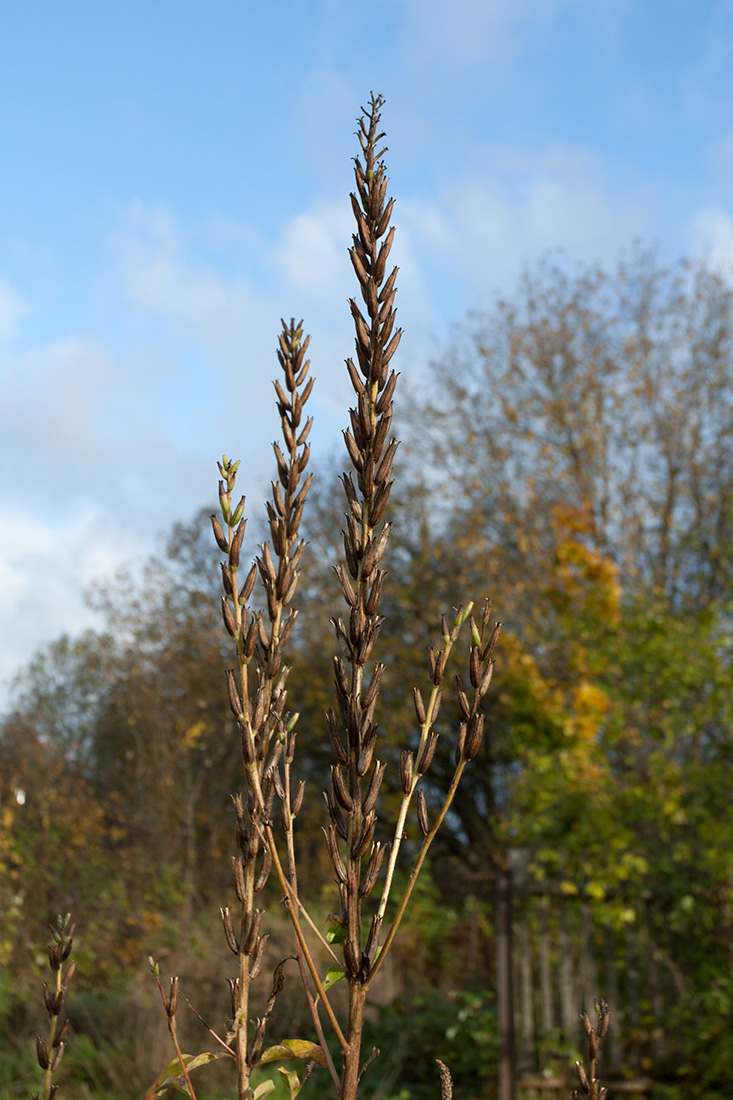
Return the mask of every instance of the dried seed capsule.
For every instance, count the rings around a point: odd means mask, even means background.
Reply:
[[[293,817],[297,816],[301,809],[303,804],[305,788],[305,780],[300,780],[295,796],[292,802],[292,811]]]
[[[364,820],[360,834],[357,840],[352,843],[351,850],[351,855],[353,859],[357,860],[362,858],[371,844],[376,825],[376,816],[370,813]]]
[[[236,637],[237,633],[236,624],[230,601],[225,596],[221,597],[223,619],[226,630],[231,637]]]
[[[237,570],[239,567],[239,563],[242,544],[246,526],[246,521],[242,521],[239,525],[236,530],[229,553],[229,562],[231,570]]]
[[[590,1088],[586,1072],[582,1062],[575,1060],[575,1064],[580,1084],[583,1090],[586,1094],[590,1094]]]
[[[469,719],[471,715],[471,706],[466,692],[463,686],[460,676],[456,674],[455,678],[456,692],[460,708],[464,718]]]
[[[257,941],[262,921],[263,913],[262,909],[256,908],[253,913],[249,930],[243,946],[243,953],[246,955],[251,955]]]
[[[173,1018],[175,1015],[177,1010],[178,988],[178,984],[179,978],[176,976],[170,978],[170,990],[169,997],[166,1003],[166,1010],[169,1018]]]
[[[437,744],[439,735],[432,729],[427,738],[419,761],[417,765],[417,771],[418,775],[422,775],[427,772],[432,762]]]
[[[433,725],[436,721],[439,713],[442,697],[442,690],[439,687],[434,697],[429,720],[430,725]]]
[[[413,753],[407,750],[402,750],[400,758],[400,781],[402,789],[405,794],[409,793],[411,789],[413,772]]]
[[[479,689],[479,695],[483,698],[491,682],[495,662],[492,660],[487,665],[483,672]]]
[[[339,803],[347,812],[351,812],[354,806],[353,799],[346,788],[339,765],[332,765],[331,769],[332,785],[335,797]]]
[[[424,791],[420,789],[417,795],[417,806],[416,804],[418,822],[423,836],[427,836],[430,830],[428,814]]]
[[[240,604],[244,605],[250,597],[253,590],[257,574],[257,567],[256,563],[253,563],[243,585],[239,596]]]
[[[225,593],[229,597],[233,597],[233,584],[231,574],[228,565],[224,563],[220,563],[220,566],[222,574],[222,581]]]
[[[62,1044],[69,1026],[69,1021],[67,1017],[62,1023],[59,1030],[54,1038],[52,1046],[57,1047]]]
[[[254,884],[254,891],[259,892],[263,889],[268,879],[272,864],[272,856],[268,846],[264,849],[262,866]],[[240,901],[245,900],[240,898]]]
[[[493,653],[498,641],[499,635],[503,624],[500,621],[496,623],[488,642],[481,655],[482,661],[486,661]]]
[[[340,764],[345,765],[348,763],[348,754],[341,738],[338,724],[334,710],[330,710],[327,714],[328,730],[334,752]]]
[[[39,1036],[36,1036],[36,1050],[38,1063],[43,1070],[48,1069],[50,1064],[47,1045],[44,1039]]]
[[[474,688],[479,688],[481,673],[480,650],[479,645],[472,645],[470,652],[469,674],[471,683]]]
[[[263,960],[266,944],[269,938],[269,932],[259,937],[251,958],[250,967],[250,977],[255,978],[259,972]]]
[[[375,766],[367,793],[362,804],[362,810],[365,815],[370,815],[376,804],[379,791],[383,778],[386,767],[386,763],[381,763],[378,761]]]
[[[240,903],[244,903],[246,896],[246,891],[244,873],[242,861],[239,856],[233,856],[232,859],[234,886],[235,884],[235,892]]]
[[[466,735],[463,755],[466,760],[470,760],[476,757],[482,743],[484,728],[484,715],[479,713],[475,715],[468,724]]]
[[[419,725],[424,725],[426,721],[426,712],[421,693],[418,687],[414,686],[413,689],[414,702],[416,715]]]
[[[367,866],[359,886],[359,893],[362,898],[368,897],[376,884],[386,850],[385,846],[379,843],[373,845]]]
[[[233,930],[230,914],[229,907],[220,908],[220,913],[227,943],[231,951],[235,954],[239,954],[239,946]]]
[[[232,1018],[235,1019],[241,1004],[241,1000],[240,983],[239,978],[226,978],[227,981],[230,987],[230,993],[232,1014]]]
[[[334,826],[330,824],[327,829],[323,830],[327,843],[332,863],[338,879],[341,883],[346,884],[347,880],[347,874],[346,867],[340,852]]]
[[[235,674],[233,669],[227,669],[225,672],[227,687],[228,698],[231,710],[235,717],[239,719],[243,718],[243,711],[242,700],[237,686]]]
[[[215,514],[211,514],[210,518],[211,520],[214,536],[219,548],[223,553],[228,554],[229,550],[229,544],[223,532],[223,530],[219,521]]]

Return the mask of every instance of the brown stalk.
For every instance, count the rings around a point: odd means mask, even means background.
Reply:
[[[59,1086],[53,1083],[53,1075],[59,1067],[65,1048],[65,1038],[69,1023],[68,1019],[60,1019],[66,992],[77,965],[72,961],[64,971],[64,966],[70,955],[73,945],[74,926],[71,922],[70,913],[57,918],[56,924],[51,926],[52,941],[48,946],[49,965],[54,977],[54,986],[51,990],[47,983],[43,983],[45,1005],[49,1018],[48,1040],[36,1035],[36,1056],[43,1073],[42,1100],[51,1100],[57,1093]],[[38,1100],[38,1093],[31,1099]]]
[[[303,421],[303,410],[313,385],[305,355],[310,338],[303,338],[302,325],[291,320],[288,326],[283,320],[277,355],[285,378],[274,383],[285,450],[273,444],[278,474],[267,509],[271,540],[262,544],[261,553],[240,586],[240,554],[245,530],[244,499],[233,505],[238,464],[224,457],[220,465],[219,495],[223,525],[212,515],[212,525],[218,548],[228,555],[222,566],[224,625],[236,644],[237,668],[226,673],[230,706],[239,726],[248,795],[234,800],[237,823],[237,851],[234,864],[235,887],[240,905],[239,931],[236,935],[227,910],[221,910],[226,940],[239,959],[238,975],[231,985],[240,1100],[248,1094],[251,1070],[261,1050],[267,1013],[250,1039],[250,988],[263,954],[262,913],[254,906],[254,896],[263,889],[273,865],[287,898],[297,897],[297,882],[286,883],[269,820],[276,775],[283,795],[282,812],[290,852],[293,815],[289,793],[297,716],[285,717],[287,667],[283,662],[283,651],[294,626],[296,613],[290,606],[297,586],[304,543],[299,538],[299,525],[312,476],[303,477],[311,450],[307,442],[312,420]],[[266,614],[256,614],[247,608],[258,574],[266,596]],[[286,758],[287,798],[277,771],[283,750]],[[303,954],[299,946],[298,959],[303,969]]]
[[[581,1016],[587,1041],[588,1053],[587,1068],[580,1060],[575,1063],[581,1089],[572,1091],[572,1100],[580,1100],[581,1093],[591,1100],[606,1100],[607,1094],[607,1088],[602,1086],[597,1076],[598,1056],[601,1044],[607,1033],[610,1020],[609,1007],[605,1000],[594,1001],[594,1006],[598,1019],[594,1029],[587,1012],[583,1012]]]

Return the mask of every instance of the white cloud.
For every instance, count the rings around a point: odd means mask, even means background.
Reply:
[[[28,307],[23,297],[11,288],[6,281],[0,279],[0,338],[8,338],[15,334],[18,323],[28,312]]]
[[[698,211],[691,220],[688,235],[693,254],[702,257],[713,267],[729,278],[733,275],[733,216],[720,208],[711,206]]]

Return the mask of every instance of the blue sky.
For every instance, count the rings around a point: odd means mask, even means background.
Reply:
[[[733,256],[733,3],[708,0],[318,0],[253,3],[248,0],[85,0],[0,3],[0,594],[0,680],[7,680],[39,643],[94,622],[82,598],[87,583],[149,553],[157,534],[214,498],[215,460],[223,451],[242,457],[250,511],[258,511],[277,428],[271,386],[279,317],[303,317],[312,337],[316,455],[327,456],[337,446],[349,395],[342,362],[353,346],[346,302],[354,287],[346,251],[352,229],[348,202],[356,116],[372,88],[385,94],[389,173],[396,204],[399,321],[406,331],[396,366],[409,377],[446,341],[451,325],[500,291],[509,293],[523,264],[560,245],[574,259],[612,263],[636,236],[669,256],[706,256],[726,271]]]

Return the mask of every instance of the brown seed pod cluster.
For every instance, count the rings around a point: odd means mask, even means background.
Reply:
[[[385,848],[373,844],[377,799],[385,765],[373,762],[377,733],[374,716],[383,670],[378,663],[367,677],[366,668],[382,622],[377,612],[384,575],[380,565],[389,539],[390,525],[382,521],[393,483],[390,476],[398,442],[390,436],[396,375],[389,365],[402,335],[395,327],[394,297],[397,268],[384,278],[395,231],[388,226],[394,202],[386,197],[387,185],[379,125],[382,98],[373,95],[356,131],[363,155],[355,160],[356,191],[350,196],[357,226],[349,253],[359,284],[362,301],[349,300],[355,327],[355,358],[346,361],[356,400],[344,438],[353,470],[342,475],[347,504],[343,562],[336,570],[348,611],[348,621],[338,617],[332,621],[341,653],[334,660],[337,709],[328,714],[328,728],[338,764],[332,770],[331,788],[325,795],[331,821],[326,837],[340,890],[348,933],[344,948],[347,972],[352,976],[369,974],[370,955],[377,951],[378,927],[369,935],[368,950],[361,950],[360,903],[376,883]],[[363,878],[360,861],[369,856]],[[345,841],[345,860],[338,846]]]
[[[594,1001],[595,1010],[598,1018],[596,1028],[593,1027],[587,1012],[583,1012],[581,1016],[588,1046],[588,1068],[580,1060],[575,1063],[581,1090],[573,1090],[572,1094],[573,1100],[580,1100],[581,1092],[591,1100],[606,1100],[607,1094],[607,1088],[601,1085],[597,1075],[597,1063],[600,1046],[608,1031],[610,1019],[609,1007],[605,1000]]]
[[[54,979],[52,989],[47,982],[43,982],[44,1002],[49,1018],[49,1039],[36,1035],[36,1054],[38,1063],[45,1076],[44,1096],[52,1098],[57,1094],[58,1086],[52,1083],[52,1076],[60,1066],[66,1044],[65,1039],[70,1020],[61,1018],[65,996],[76,967],[73,960],[64,973],[64,965],[71,954],[75,927],[71,922],[70,913],[64,917],[59,916],[55,924],[51,926],[52,941],[48,946],[49,963]],[[37,1093],[32,1100],[37,1100]]]
[[[310,338],[303,336],[302,323],[283,322],[277,354],[284,377],[274,383],[283,443],[273,445],[278,475],[267,508],[270,536],[241,584],[238,577],[246,523],[243,496],[235,506],[234,490],[239,463],[224,458],[220,464],[219,498],[223,523],[215,516],[211,517],[215,541],[226,558],[221,564],[223,590],[222,611],[225,628],[235,642],[238,668],[226,671],[228,701],[239,728],[246,779],[246,796],[234,796],[237,846],[233,862],[233,879],[240,910],[235,922],[228,906],[220,909],[226,943],[239,960],[239,974],[230,980],[233,1019],[237,1036],[239,1062],[250,1066],[262,1044],[264,1018],[252,1044],[246,1038],[250,982],[260,970],[268,937],[262,930],[262,910],[254,905],[255,897],[265,886],[274,860],[265,834],[271,825],[271,810],[277,794],[283,830],[288,831],[304,800],[302,783],[291,803],[288,768],[293,759],[296,717],[285,714],[287,668],[282,655],[292,633],[298,613],[291,606],[296,591],[305,544],[298,534],[312,475],[304,476],[310,454],[309,436],[312,420],[303,421],[304,408],[313,386],[306,354]],[[257,613],[248,607],[258,576],[265,594],[265,609]],[[285,787],[279,771],[282,761],[286,770]]]

